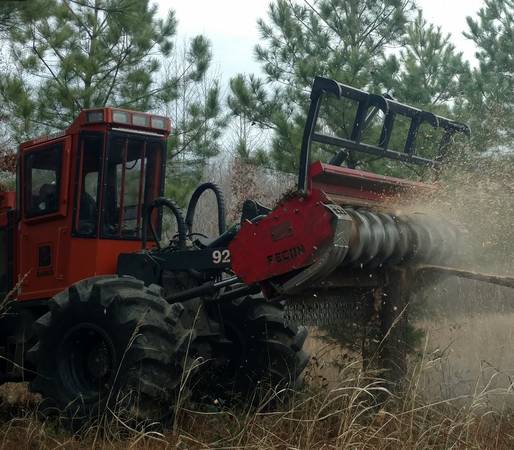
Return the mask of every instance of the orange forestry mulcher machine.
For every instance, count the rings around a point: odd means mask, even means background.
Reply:
[[[203,183],[193,193],[185,217],[173,201],[163,198],[167,139],[172,125],[166,117],[112,108],[84,110],[65,132],[22,143],[18,155],[16,192],[0,193],[0,289],[4,298],[0,332],[1,380],[30,380],[32,390],[43,395],[42,412],[59,414],[74,423],[102,417],[108,411],[149,421],[166,417],[190,389],[196,398],[238,398],[266,394],[269,387],[294,387],[309,359],[302,349],[308,331],[301,324],[324,324],[335,320],[342,328],[368,330],[370,321],[378,319],[378,329],[384,331],[395,319],[403,297],[401,280],[392,275],[394,269],[418,262],[445,262],[456,240],[454,229],[438,219],[415,214],[401,215],[397,209],[432,186],[356,170],[356,155],[369,155],[427,166],[438,166],[454,132],[469,132],[466,126],[378,95],[372,95],[325,78],[315,78],[301,152],[298,185],[270,209],[250,199],[244,203],[240,222],[226,228],[223,194],[214,183]],[[217,200],[219,237],[209,237],[193,231],[197,200],[207,190],[213,191]],[[320,111],[323,100],[356,105],[347,138],[326,134],[328,119]],[[424,158],[415,152],[415,138],[421,126],[443,131],[437,156]],[[390,149],[393,125],[399,116],[409,122],[407,139],[402,150]],[[168,243],[161,242],[162,212],[167,207],[176,219],[177,233]],[[391,351],[400,346],[394,340],[380,348],[382,363],[399,360]],[[363,142],[365,129],[383,123],[376,143]],[[328,162],[310,161],[317,158],[330,154]]]

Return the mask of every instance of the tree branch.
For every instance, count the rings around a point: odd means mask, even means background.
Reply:
[[[67,88],[61,81],[57,76],[52,69],[48,64],[44,58],[40,53],[37,48],[35,39],[34,30],[32,30],[33,32],[32,31],[33,40],[32,49],[39,59],[45,66],[59,86],[69,94],[69,90]],[[79,109],[81,109],[81,105],[80,104],[76,98],[72,96],[71,99],[75,102]]]

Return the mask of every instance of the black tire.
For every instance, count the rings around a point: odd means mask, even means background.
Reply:
[[[302,349],[308,333],[306,327],[298,327],[285,321],[283,305],[268,302],[261,297],[252,297],[248,296],[231,302],[217,305],[218,318],[221,322],[224,333],[221,346],[215,347],[214,354],[217,361],[217,375],[214,380],[217,387],[216,392],[221,393],[221,397],[239,398],[245,401],[260,402],[279,390],[293,389],[299,386],[302,373],[308,362],[310,356]],[[224,365],[218,362],[225,361]]]
[[[133,278],[109,276],[87,279],[73,285],[49,301],[50,311],[41,317],[34,325],[39,342],[30,350],[29,355],[37,367],[37,374],[30,387],[32,391],[43,396],[42,409],[45,415],[57,414],[75,427],[110,418],[110,411],[114,411],[116,415],[141,424],[163,420],[172,413],[174,407],[181,398],[181,382],[183,378],[186,350],[191,335],[181,325],[180,318],[183,308],[181,304],[169,305],[160,295],[160,288],[156,286],[145,287],[142,282]]]

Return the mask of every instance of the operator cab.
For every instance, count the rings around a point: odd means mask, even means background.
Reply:
[[[112,131],[106,134],[88,135],[81,137],[80,164],[78,186],[78,200],[75,215],[75,235],[85,237],[97,237],[101,239],[141,239],[143,207],[161,193],[161,167],[164,155],[163,141],[143,135]]]
[[[65,132],[32,140],[21,145],[19,153],[17,203],[20,237],[13,254],[17,255],[15,278],[26,276],[19,299],[45,299],[81,279],[96,275],[116,273],[117,254],[141,249],[144,212],[147,204],[163,194],[165,170],[166,139],[170,132],[170,121],[165,117],[112,108],[103,108],[83,111]],[[160,229],[160,215],[155,213],[152,220],[155,229]]]

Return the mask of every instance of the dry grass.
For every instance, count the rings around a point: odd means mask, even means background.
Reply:
[[[3,385],[0,394],[3,400],[1,408],[0,448],[67,448],[158,449],[163,448],[206,449],[414,449],[509,449],[514,447],[514,422],[508,406],[512,396],[510,377],[499,378],[484,365],[475,364],[508,338],[514,314],[507,317],[485,316],[468,319],[460,328],[453,326],[451,320],[444,323],[426,322],[422,324],[430,331],[423,353],[412,361],[411,374],[403,392],[377,407],[374,400],[382,394],[385,388],[378,378],[362,373],[358,359],[334,344],[329,344],[315,336],[307,343],[314,356],[306,374],[306,387],[292,394],[291,402],[270,413],[263,405],[246,409],[224,410],[206,405],[186,405],[179,411],[173,431],[137,431],[122,423],[113,424],[101,432],[91,427],[78,437],[66,432],[52,422],[43,423],[37,416],[37,400],[20,384]],[[467,369],[474,382],[463,385],[458,377],[447,375]],[[508,358],[510,364],[514,359],[505,344],[494,363],[506,363],[500,358]],[[445,351],[441,351],[441,344],[452,343]],[[478,332],[482,338],[481,345],[479,338],[469,339]]]

